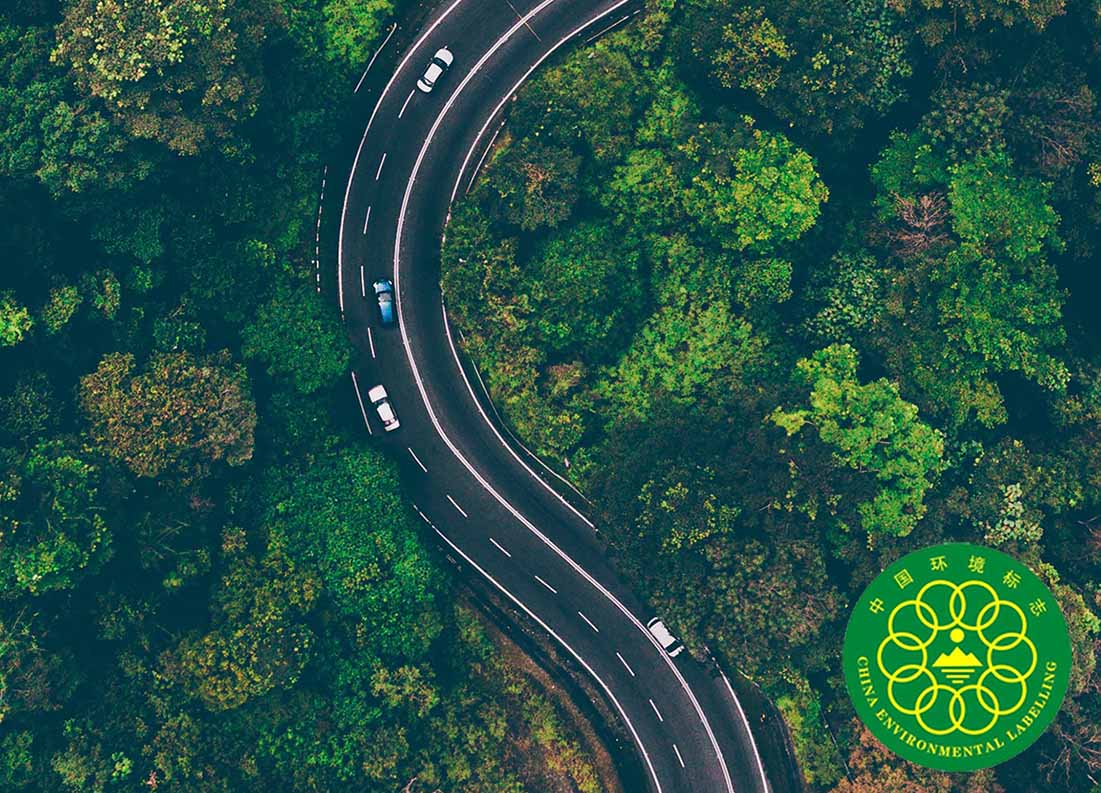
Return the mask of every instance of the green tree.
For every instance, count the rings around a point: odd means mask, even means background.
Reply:
[[[58,30],[53,59],[67,66],[74,84],[83,95],[93,98],[134,137],[157,140],[176,153],[193,154],[230,135],[240,122],[252,116],[263,85],[259,49],[268,28],[277,23],[276,7],[264,1],[241,3],[230,0],[201,0],[184,4],[159,0],[77,0],[69,4]]]
[[[542,227],[555,228],[568,218],[578,198],[578,170],[581,159],[563,146],[547,145],[538,140],[524,139],[506,148],[493,159],[486,181],[486,189],[498,206],[498,212],[508,221],[529,232]]]
[[[239,364],[232,364],[227,350],[215,355],[198,358],[187,352],[155,354],[138,374],[134,372],[134,355],[125,352],[105,355],[94,372],[80,378],[79,401],[89,424],[90,433],[106,454],[123,462],[138,476],[155,477],[167,472],[179,474],[186,480],[206,473],[212,463],[223,461],[234,467],[252,459],[256,413],[246,372]]]
[[[111,554],[111,532],[103,516],[104,506],[99,496],[100,474],[96,467],[67,449],[58,441],[41,442],[25,455],[7,455],[0,473],[0,580],[8,594],[25,593],[38,594],[52,590],[72,588],[88,574],[96,571]]]
[[[300,570],[277,548],[271,549],[258,561],[245,550],[243,531],[231,528],[226,531],[223,547],[229,557],[227,567],[212,597],[214,624],[210,633],[185,638],[171,657],[166,659],[165,671],[170,676],[177,676],[212,711],[235,708],[278,687],[292,688],[308,661],[314,636],[304,620],[319,592],[318,582],[308,573]]]
[[[814,225],[820,211],[820,206],[828,197],[829,191],[819,178],[812,157],[781,136],[755,129],[752,145],[730,154],[730,174],[709,166],[693,179],[693,186],[686,196],[687,210],[718,239],[738,250],[747,249],[768,250],[783,242],[795,240]]]
[[[842,464],[858,471],[870,473],[882,487],[876,496],[858,507],[864,528],[869,534],[884,533],[902,536],[909,534],[925,513],[924,496],[945,466],[943,435],[919,420],[917,407],[900,398],[897,386],[883,379],[862,385],[857,378],[857,353],[851,346],[834,344],[797,363],[796,379],[802,386],[810,388],[808,407],[788,411],[778,408],[768,418],[792,436],[808,425],[816,428],[822,441],[832,448]]]
[[[28,309],[17,302],[14,293],[10,292],[0,293],[0,347],[16,345],[21,342],[33,325],[33,320]]]
[[[256,358],[266,364],[268,373],[274,377],[288,380],[300,393],[309,394],[334,382],[346,373],[351,356],[351,348],[346,335],[331,307],[311,286],[303,284],[293,288],[281,283],[270,301],[260,307],[254,320],[242,332],[242,353],[247,358]]]
[[[328,0],[322,7],[324,21],[322,27],[327,55],[344,67],[361,68],[366,65],[372,53],[372,49],[381,33],[385,22],[394,13],[394,3],[390,0]]]
[[[571,228],[549,240],[525,267],[525,280],[530,296],[535,328],[542,343],[554,352],[578,354],[587,359],[594,360],[606,357],[629,331],[639,312],[642,297],[637,254],[623,249],[611,228],[605,225],[589,222]]]
[[[292,557],[318,570],[325,588],[343,613],[362,619],[378,652],[410,659],[419,658],[441,629],[436,599],[441,577],[419,540],[408,508],[403,502],[394,468],[374,451],[353,448],[340,451],[324,451],[298,464],[271,471],[265,489],[267,520],[272,534]]]

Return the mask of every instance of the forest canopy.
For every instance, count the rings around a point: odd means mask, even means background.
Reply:
[[[452,214],[443,254],[443,290],[465,346],[515,433],[592,498],[618,567],[696,652],[708,647],[760,684],[784,714],[805,779],[813,790],[1074,791],[1092,790],[1101,767],[1097,662],[1101,607],[1101,329],[1096,308],[1101,182],[1101,116],[1097,104],[1099,18],[1088,4],[964,1],[945,2],[652,0],[638,22],[536,76],[522,89],[480,180]],[[882,567],[912,549],[945,540],[986,542],[1022,559],[1056,590],[1072,632],[1078,681],[1052,729],[1020,757],[994,771],[958,778],[896,762],[854,719],[838,666],[847,608]],[[568,323],[547,321],[571,306]]]

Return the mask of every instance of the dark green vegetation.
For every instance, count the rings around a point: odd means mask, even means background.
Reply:
[[[1101,203],[1101,20],[1095,4],[1008,0],[799,0],[655,0],[634,26],[562,61],[524,87],[480,184],[452,215],[443,261],[447,302],[506,417],[539,454],[568,471],[595,501],[619,566],[689,643],[717,649],[770,693],[788,720],[805,774],[815,789],[849,793],[872,791],[1087,791],[1101,772],[1101,678],[1095,663],[1101,606],[1101,328],[1097,309]],[[890,759],[854,722],[838,667],[846,609],[874,574],[906,551],[947,538],[992,544],[1024,560],[1056,590],[1072,630],[1076,667],[1069,698],[1053,728],[1024,755],[992,772],[957,779]]]
[[[0,791],[359,791],[543,791],[563,786],[594,793],[600,785],[551,704],[525,675],[503,665],[481,622],[456,602],[448,577],[424,548],[391,466],[362,441],[359,421],[344,422],[351,351],[334,310],[313,288],[312,235],[323,150],[341,137],[350,90],[389,12],[390,3],[349,0],[70,0],[20,0],[0,10],[0,530]]]

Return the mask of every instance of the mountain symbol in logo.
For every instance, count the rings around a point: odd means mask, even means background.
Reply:
[[[933,667],[941,671],[947,679],[957,686],[965,682],[970,675],[982,664],[976,656],[970,652],[964,653],[957,644],[949,654],[942,653],[934,662]]]

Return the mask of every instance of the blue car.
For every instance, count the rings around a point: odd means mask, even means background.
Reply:
[[[378,279],[373,283],[373,287],[378,303],[379,313],[381,324],[385,326],[391,325],[395,323],[394,306],[394,290],[393,283],[388,279]]]

